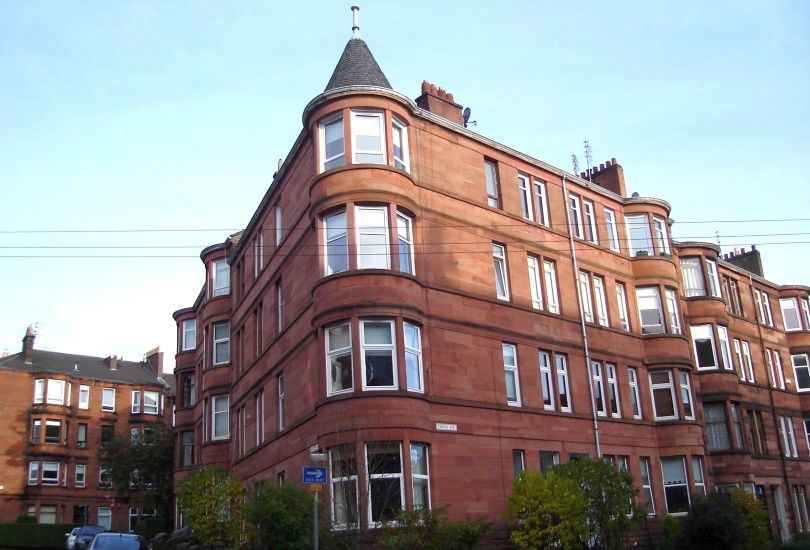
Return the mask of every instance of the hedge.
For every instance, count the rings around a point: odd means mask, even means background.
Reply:
[[[65,546],[65,533],[69,533],[77,524],[44,524],[14,523],[12,524],[0,524],[0,548],[15,549],[62,550]]]

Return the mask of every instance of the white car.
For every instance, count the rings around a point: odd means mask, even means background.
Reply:
[[[70,533],[65,533],[65,550],[74,550],[76,546],[76,542],[77,536],[81,528],[76,526]]]

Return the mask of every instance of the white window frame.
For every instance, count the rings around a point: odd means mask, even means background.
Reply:
[[[345,165],[345,152],[346,146],[344,120],[343,120],[342,112],[322,120],[319,124],[319,143],[320,173],[329,169]],[[326,158],[326,127],[340,123],[340,134],[343,145],[341,152]],[[338,164],[333,162],[340,159]],[[332,163],[327,169],[326,165]]]
[[[358,269],[391,269],[388,211],[387,206],[355,206],[355,212],[357,263]],[[364,242],[364,236],[383,238],[384,244],[373,243],[369,246],[375,249],[384,247],[383,259],[376,258],[377,254],[362,250],[370,244]],[[365,212],[382,214],[383,226],[370,225],[362,219]]]
[[[155,391],[143,391],[143,414],[158,415],[159,413],[159,403],[160,401],[159,396],[159,392]],[[149,399],[152,399],[154,401],[154,405],[149,404]]]
[[[598,245],[598,236],[594,205],[592,201],[584,199],[583,198],[582,203],[584,223],[583,228],[585,232],[585,240]]]
[[[225,440],[229,439],[230,435],[229,404],[229,395],[219,395],[217,396],[212,396],[211,411],[211,441]],[[224,431],[217,428],[217,416],[224,417]]]
[[[279,247],[279,245],[283,239],[284,233],[284,229],[282,223],[282,208],[280,203],[276,203],[274,207],[274,217],[275,245]]]
[[[196,349],[196,330],[197,322],[195,318],[190,320],[184,320],[182,323],[182,336],[181,345],[182,343],[181,351],[187,351]]]
[[[213,365],[222,365],[230,362],[230,321],[219,321],[212,324],[212,357]],[[224,358],[218,356],[218,350],[220,347],[224,348],[222,355]],[[219,336],[217,336],[218,329],[224,329],[225,333],[224,337],[221,333]]]
[[[546,226],[550,225],[548,210],[548,203],[547,199],[546,186],[545,182],[535,177],[533,180],[534,201],[536,222],[542,225]]]
[[[414,509],[431,509],[430,470],[429,449],[429,445],[422,443],[411,442],[410,447],[411,468],[413,505]],[[417,495],[417,481],[423,482],[427,490],[427,501],[426,505],[418,505],[416,501]],[[424,449],[424,473],[416,473],[419,469],[418,452],[415,450],[420,447]]]
[[[605,207],[603,209],[607,233],[608,245],[611,251],[620,252],[620,243],[618,235],[615,210]]]
[[[399,268],[400,272],[411,274],[415,274],[415,267],[413,243],[413,219],[401,212],[397,212],[396,217],[397,229],[397,241],[399,260]],[[407,265],[403,266],[403,258],[407,261]]]
[[[62,422],[59,420],[46,420],[44,424],[43,437],[43,442],[51,444],[62,444]],[[48,427],[57,427],[57,433],[55,438],[49,438],[48,431],[49,433]]]
[[[661,302],[660,289],[656,286],[650,286],[646,287],[636,287],[636,296],[638,308],[640,325],[642,334],[664,334],[666,329],[663,310]],[[642,315],[642,311],[653,311],[653,308],[642,308],[642,304],[651,305],[653,300],[655,301],[656,310],[658,314],[659,323],[655,324],[644,324],[644,320]],[[656,327],[660,327],[660,330],[654,330]]]
[[[643,455],[640,459],[640,469],[642,485],[642,489],[641,493],[645,500],[645,504],[647,505],[647,516],[655,516],[655,511],[654,494],[652,490],[651,477],[651,469],[650,458]]]
[[[387,164],[387,141],[385,129],[385,120],[384,113],[379,111],[351,110],[351,130],[352,164]],[[366,118],[375,119],[379,137],[380,149],[362,149],[358,146],[357,139],[359,127],[358,118]],[[358,160],[358,154],[379,156],[379,161],[367,160],[362,162]]]
[[[409,158],[408,135],[408,129],[407,125],[396,117],[392,116],[392,149],[393,163],[394,167],[409,172]],[[397,157],[396,150],[396,145],[397,137],[399,138],[401,155]]]
[[[593,388],[594,408],[598,416],[604,417],[607,416],[607,405],[605,401],[605,391],[602,373],[602,366],[600,361],[591,361],[591,372]]]
[[[570,227],[569,232],[575,237],[579,239],[583,239],[584,234],[582,217],[582,213],[579,196],[569,194],[568,209],[570,220]]]
[[[403,334],[404,340],[403,344],[405,360],[406,382],[407,390],[422,393],[424,392],[424,383],[422,357],[421,338],[421,328],[413,323],[403,322]],[[413,342],[417,347],[409,344],[408,331],[416,333]],[[415,362],[415,370],[409,367],[409,358],[413,358]],[[415,381],[411,375],[412,372],[417,378]]]
[[[326,276],[345,271],[349,269],[348,232],[348,219],[346,209],[342,209],[323,216],[323,237],[325,246],[324,255],[324,267]],[[342,258],[344,266],[341,268],[333,266],[333,262],[336,266],[340,261],[331,262],[330,260],[333,256],[332,252],[334,250],[334,259]],[[335,227],[330,227],[330,222],[339,224]],[[342,245],[334,243],[341,241],[340,240],[344,241]]]
[[[509,343],[502,343],[502,350],[503,361],[505,381],[505,393],[508,406],[521,407],[521,397],[518,366],[517,351],[517,346]],[[509,379],[512,376],[515,389],[515,394],[511,399],[509,395]],[[514,360],[510,363],[507,356],[507,350],[511,350],[511,355]]]
[[[39,475],[40,465],[39,461],[29,461],[28,476],[28,485],[35,485],[39,483]]]
[[[691,507],[691,496],[688,487],[688,478],[686,469],[685,458],[682,456],[672,456],[670,457],[661,457],[662,475],[662,479],[664,484],[665,502],[667,506],[668,515],[686,515]],[[687,509],[682,511],[674,512],[669,512],[670,504],[667,495],[667,487],[673,488],[680,487],[686,487],[687,505]],[[683,473],[683,483],[667,482],[665,466],[665,462],[677,460],[680,460]]]
[[[131,414],[139,414],[141,411],[141,390],[132,390],[131,393]]]
[[[695,420],[695,410],[694,401],[692,397],[691,383],[689,375],[686,371],[678,371],[679,385],[680,389],[681,403],[684,413],[684,418],[688,420]]]
[[[97,511],[98,517],[97,525],[104,527],[108,530],[112,528],[112,509],[109,507],[105,507],[99,506]]]
[[[617,305],[617,311],[619,318],[621,330],[629,332],[631,330],[629,318],[629,309],[627,300],[627,296],[625,284],[619,281],[616,281],[615,286]]]
[[[769,297],[767,293],[758,289],[754,289],[754,295],[755,301],[759,315],[759,321],[766,326],[773,327],[773,319]]]
[[[551,353],[544,351],[538,351],[538,360],[540,373],[541,393],[541,397],[544,409],[549,410],[555,410],[555,405],[554,386],[552,380]]]
[[[783,390],[785,389],[785,382],[781,360],[780,354],[774,349],[773,351],[774,367],[776,371],[779,382],[779,388]]]
[[[678,402],[676,398],[672,374],[671,370],[658,370],[649,373],[649,380],[653,411],[655,421],[676,420],[679,418],[678,413]],[[669,390],[670,397],[674,414],[665,416],[658,414],[657,406],[655,396],[656,390]],[[653,382],[652,375],[660,373],[665,373],[668,378],[667,382]]]
[[[800,301],[801,308],[803,315],[803,319],[805,330],[810,330],[810,298],[801,298]]]
[[[352,392],[354,390],[353,367],[353,357],[351,327],[350,322],[343,322],[324,328],[326,355],[326,359],[327,395],[329,396]],[[349,358],[350,386],[345,388],[337,389],[335,383],[336,365],[335,363],[338,358],[346,356],[348,353]],[[345,347],[333,348],[332,343],[331,331],[335,329],[346,330],[348,337],[348,343]]]
[[[510,297],[508,275],[508,270],[506,258],[506,250],[504,246],[496,243],[492,243],[492,253],[494,269],[496,295],[499,300],[509,301]],[[499,276],[503,288],[499,290]]]
[[[695,362],[697,370],[701,371],[712,370],[717,370],[719,367],[718,360],[718,356],[714,339],[713,329],[711,324],[703,324],[701,325],[691,325],[690,329],[695,357]],[[700,354],[698,350],[698,340],[707,340],[711,346],[713,364],[708,366],[701,365],[700,358]]]
[[[47,393],[46,404],[65,405],[65,381],[54,379],[47,379]]]
[[[398,375],[397,352],[396,346],[397,342],[396,328],[393,320],[381,319],[360,320],[360,354],[362,374],[362,391],[393,390],[398,389]],[[366,351],[378,351],[387,352],[391,354],[392,385],[369,385],[366,358]],[[366,344],[366,324],[382,324],[389,326],[390,344]]]
[[[752,357],[750,351],[750,346],[748,341],[741,341],[742,349],[742,353],[744,370],[747,378],[747,381],[753,384],[756,382],[755,377],[755,369],[753,364]]]
[[[596,320],[599,325],[605,327],[609,327],[609,318],[606,300],[604,278],[593,274],[592,278],[594,294],[594,301],[596,308]]]
[[[79,393],[78,408],[84,410],[89,409],[90,389],[88,385],[80,385],[79,389]]]
[[[726,370],[735,370],[731,354],[730,339],[729,339],[727,327],[721,325],[717,325],[719,345],[723,362],[723,368]]]
[[[543,304],[542,285],[538,258],[531,255],[527,255],[527,263],[530,293],[531,297],[532,307],[539,310],[543,310]]]
[[[797,392],[801,393],[810,391],[810,361],[808,354],[791,354],[791,362],[793,367],[795,384]],[[801,370],[805,373],[803,377],[809,381],[806,385],[800,385],[800,377],[799,373]]]
[[[365,451],[364,455],[366,464],[366,472],[368,473],[367,518],[369,527],[375,528],[381,526],[382,522],[373,521],[372,517],[373,511],[372,507],[373,497],[371,485],[375,479],[398,479],[400,488],[400,501],[403,508],[406,506],[404,480],[404,472],[402,456],[402,443],[398,441],[372,441],[365,444]],[[377,444],[396,444],[399,451],[399,472],[373,473],[371,462],[369,455],[369,447]]]
[[[46,486],[58,486],[60,481],[61,469],[61,465],[59,462],[49,461],[43,461],[41,467],[41,485]],[[50,479],[46,481],[46,474],[48,472],[56,474],[54,479]]]
[[[485,159],[484,164],[485,181],[488,201],[488,206],[496,208],[500,208],[499,188],[498,181],[497,164],[496,162]]]
[[[680,259],[683,281],[684,295],[687,297],[699,297],[706,296],[706,285],[701,263],[701,257],[684,257]]]
[[[526,470],[525,453],[524,449],[512,449],[512,459],[513,467],[514,479],[517,479],[520,475],[520,474]]]
[[[585,322],[592,323],[594,322],[594,318],[593,303],[590,284],[590,277],[588,273],[580,271],[578,276],[580,295],[581,308]]]
[[[283,431],[286,427],[286,393],[283,373],[276,375],[278,406],[278,427],[279,431]]]
[[[783,416],[779,416],[779,426],[783,453],[786,458],[798,458],[798,451],[792,417]]]
[[[706,489],[705,478],[703,472],[703,456],[692,455],[691,459],[692,467],[692,471],[694,479],[695,491],[696,495],[701,496],[706,496]]]
[[[667,310],[669,325],[669,333],[678,335],[681,334],[681,329],[678,302],[678,298],[675,290],[669,288],[665,288],[665,298],[667,306]]]
[[[554,262],[550,260],[543,260],[543,266],[544,280],[545,284],[547,307],[549,312],[559,314],[560,312],[559,297],[556,278],[556,267]]]
[[[360,526],[353,523],[339,523],[336,519],[336,505],[337,495],[344,492],[336,490],[336,486],[348,483],[354,485],[354,503],[341,503],[350,506],[353,504],[353,510],[346,510],[347,517],[353,514],[359,524],[359,498],[358,475],[356,457],[356,450],[353,444],[344,444],[329,449],[330,498],[330,516],[332,525],[335,529],[342,530]],[[336,461],[335,456],[338,451],[344,451],[348,454],[354,454],[354,457],[348,456],[345,462],[353,463],[355,467],[353,473],[340,471],[341,469],[336,466]],[[335,477],[335,472],[349,474]]]
[[[795,296],[790,298],[783,298],[779,299],[780,307],[783,319],[784,329],[787,332],[797,331],[802,330],[801,314],[799,308],[798,300]]]
[[[805,442],[809,454],[810,452],[810,418],[804,418],[802,423],[804,428],[805,436]]]
[[[617,365],[610,363],[605,363],[606,376],[607,380],[607,402],[606,404],[611,417],[616,418],[621,418],[622,415],[621,410],[620,394],[618,380]]]
[[[529,176],[518,172],[518,191],[520,196],[521,212],[522,217],[530,221],[534,221],[534,218],[532,204],[532,195],[531,182]]]
[[[555,360],[557,399],[560,405],[560,411],[565,412],[572,412],[572,398],[568,374],[567,363],[567,357],[562,354],[555,354]]]
[[[631,401],[631,407],[634,419],[642,419],[643,415],[638,378],[638,370],[634,367],[628,367],[628,384],[630,389]]]
[[[226,259],[220,259],[212,262],[212,291],[211,296],[213,297],[229,295],[230,291],[230,268]]]
[[[86,466],[81,464],[76,464],[74,474],[74,483],[76,488],[82,488],[86,486]]]
[[[115,396],[116,392],[115,388],[102,388],[102,405],[101,410],[107,412],[115,412]]]
[[[717,264],[713,259],[705,258],[706,270],[708,275],[707,280],[708,278],[709,294],[713,297],[722,298],[722,295],[718,272]]]
[[[667,223],[665,219],[658,216],[653,216],[653,227],[655,239],[655,243],[658,250],[659,254],[670,254],[669,237],[668,239]]]
[[[653,244],[650,232],[649,220],[647,214],[635,214],[625,215],[625,222],[628,244],[628,252],[631,257],[636,257],[642,255],[641,252],[647,252],[643,255],[650,255],[653,250]],[[641,230],[644,234],[634,234],[636,230]]]
[[[45,387],[46,379],[36,379],[35,382],[34,400],[33,401],[34,404],[40,404],[44,403],[45,399]]]

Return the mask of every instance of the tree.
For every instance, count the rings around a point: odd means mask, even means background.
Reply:
[[[702,550],[727,549],[752,550],[767,547],[769,542],[768,517],[764,506],[752,495],[741,489],[737,489],[731,493],[714,492],[704,498],[699,499],[694,503],[686,521],[686,548]]]
[[[137,434],[133,432],[130,436],[115,436],[111,442],[102,445],[98,453],[98,460],[101,468],[106,471],[118,497],[146,508],[155,508],[158,519],[162,521],[166,529],[170,527],[173,513],[174,436],[171,428],[160,422],[154,422],[143,427]]]
[[[560,475],[553,469],[545,475],[538,472],[524,472],[513,482],[513,490],[508,500],[504,518],[514,529],[510,536],[511,541],[523,550],[546,548],[576,549],[586,547],[588,537],[586,499],[576,482]]]
[[[584,459],[572,461],[554,468],[557,474],[576,483],[585,498],[589,547],[609,550],[626,548],[629,536],[645,516],[647,511],[640,507],[636,508],[634,504],[637,491],[628,472],[619,469],[605,460]]]
[[[177,496],[178,505],[194,535],[204,544],[222,543],[231,548],[238,548],[244,545],[247,539],[244,529],[247,513],[244,490],[239,481],[228,472],[217,467],[202,467],[196,469],[181,483]]]
[[[262,547],[283,550],[304,550],[312,547],[312,496],[300,488],[290,485],[275,487],[262,483],[257,488],[255,498],[249,509],[248,515],[249,519],[254,526]]]

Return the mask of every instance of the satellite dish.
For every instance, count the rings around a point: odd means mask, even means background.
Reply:
[[[471,115],[471,109],[467,106],[463,111],[463,119],[465,128],[467,124]]]

